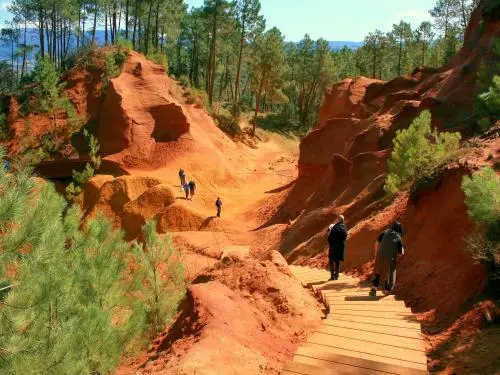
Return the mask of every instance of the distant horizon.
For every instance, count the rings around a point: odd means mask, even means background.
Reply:
[[[363,41],[340,41],[334,40],[332,41],[328,41],[330,48],[334,51],[341,49],[345,46],[351,49],[357,49],[363,45]],[[11,57],[11,53],[10,46],[0,43],[0,61],[10,61]],[[28,28],[28,43],[39,47],[38,30],[34,28]],[[96,31],[96,38],[97,44],[103,45],[105,40],[104,31],[106,30],[98,28]],[[34,50],[30,55],[32,60],[38,51],[39,50]],[[72,36],[72,43],[73,47],[76,42],[74,33]],[[88,40],[90,36],[89,32],[86,30],[86,40]],[[297,43],[301,40],[291,41],[293,43]]]

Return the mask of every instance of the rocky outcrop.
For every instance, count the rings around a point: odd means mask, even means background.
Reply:
[[[198,372],[206,374],[277,374],[282,369],[282,364],[292,357],[299,343],[319,324],[321,313],[314,298],[303,289],[300,284],[291,274],[283,258],[276,254],[270,254],[270,260],[258,261],[249,257],[228,256],[215,265],[213,269],[197,277],[189,288],[185,301],[181,304],[179,313],[172,325],[157,339],[149,354],[149,360],[141,365],[142,371],[166,374],[177,374]]]

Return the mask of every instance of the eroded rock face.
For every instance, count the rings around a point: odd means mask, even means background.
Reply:
[[[111,81],[107,92],[99,127],[99,140],[101,144],[101,149],[104,155],[116,154],[125,151],[130,155],[134,155],[138,159],[151,159],[157,143],[175,141],[190,131],[190,125],[182,107],[169,92],[169,88],[174,85],[171,80],[162,69],[146,60],[133,51],[124,65],[123,71],[119,77]]]
[[[433,124],[443,129],[453,128],[460,130],[465,134],[470,131],[470,124],[462,120],[472,108],[476,94],[476,75],[481,64],[489,64],[497,59],[492,55],[490,44],[493,38],[500,37],[500,20],[482,20],[480,7],[473,14],[466,33],[464,45],[460,52],[447,65],[440,69],[420,67],[414,70],[410,75],[398,77],[388,82],[361,77],[349,78],[338,83],[328,90],[321,108],[317,126],[303,140],[300,147],[299,176],[309,178],[313,177],[322,178],[329,162],[334,154],[345,156],[351,163],[358,154],[383,151],[391,148],[397,130],[406,129],[421,110],[430,109],[433,116]],[[379,174],[380,168],[374,168]]]
[[[236,374],[277,374],[285,361],[292,357],[298,345],[320,322],[321,312],[315,300],[287,270],[286,262],[277,254],[271,255],[271,260],[259,261],[250,257],[227,257],[216,264],[213,269],[195,279],[189,289],[185,300],[174,323],[163,333],[151,350],[150,360],[141,367],[145,373],[177,374],[199,372],[205,374],[229,375]]]

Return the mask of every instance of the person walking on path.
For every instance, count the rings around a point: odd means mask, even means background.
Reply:
[[[215,203],[215,204],[217,211],[217,217],[220,218],[222,206],[222,202],[220,198],[221,197],[218,197]]]
[[[391,225],[391,227],[380,234],[375,243],[375,272],[372,287],[369,294],[374,297],[378,288],[382,286],[384,295],[387,295],[391,293],[395,284],[396,278],[397,254],[403,255],[404,253],[403,240],[402,242],[403,229],[401,223],[397,221]]]
[[[186,181],[183,185],[184,193],[185,191],[185,197],[187,201],[189,198],[189,194],[190,188],[188,183]]]
[[[195,182],[192,180],[191,180],[188,185],[189,185],[190,194],[190,198],[191,200],[193,199],[195,194],[196,186]]]
[[[184,185],[186,182],[186,176],[185,172],[182,168],[179,171],[179,173],[180,185],[182,191]]]
[[[344,216],[340,215],[335,225],[330,225],[328,230],[329,258],[329,267],[331,275],[330,280],[338,280],[340,271],[340,262],[344,261],[345,253],[345,242],[347,238],[348,233],[344,223]]]

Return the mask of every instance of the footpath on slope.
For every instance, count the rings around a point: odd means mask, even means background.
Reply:
[[[361,283],[359,279],[342,274],[338,281],[327,281],[331,275],[327,270],[290,265],[291,272],[301,281],[303,286],[311,288],[324,303],[328,312],[320,328],[310,336],[304,344],[299,347],[292,361],[286,364],[281,374],[286,375],[373,374],[391,374],[406,375],[427,374],[427,359],[420,325],[415,316],[403,301],[399,301],[393,295],[368,297],[369,286]]]

